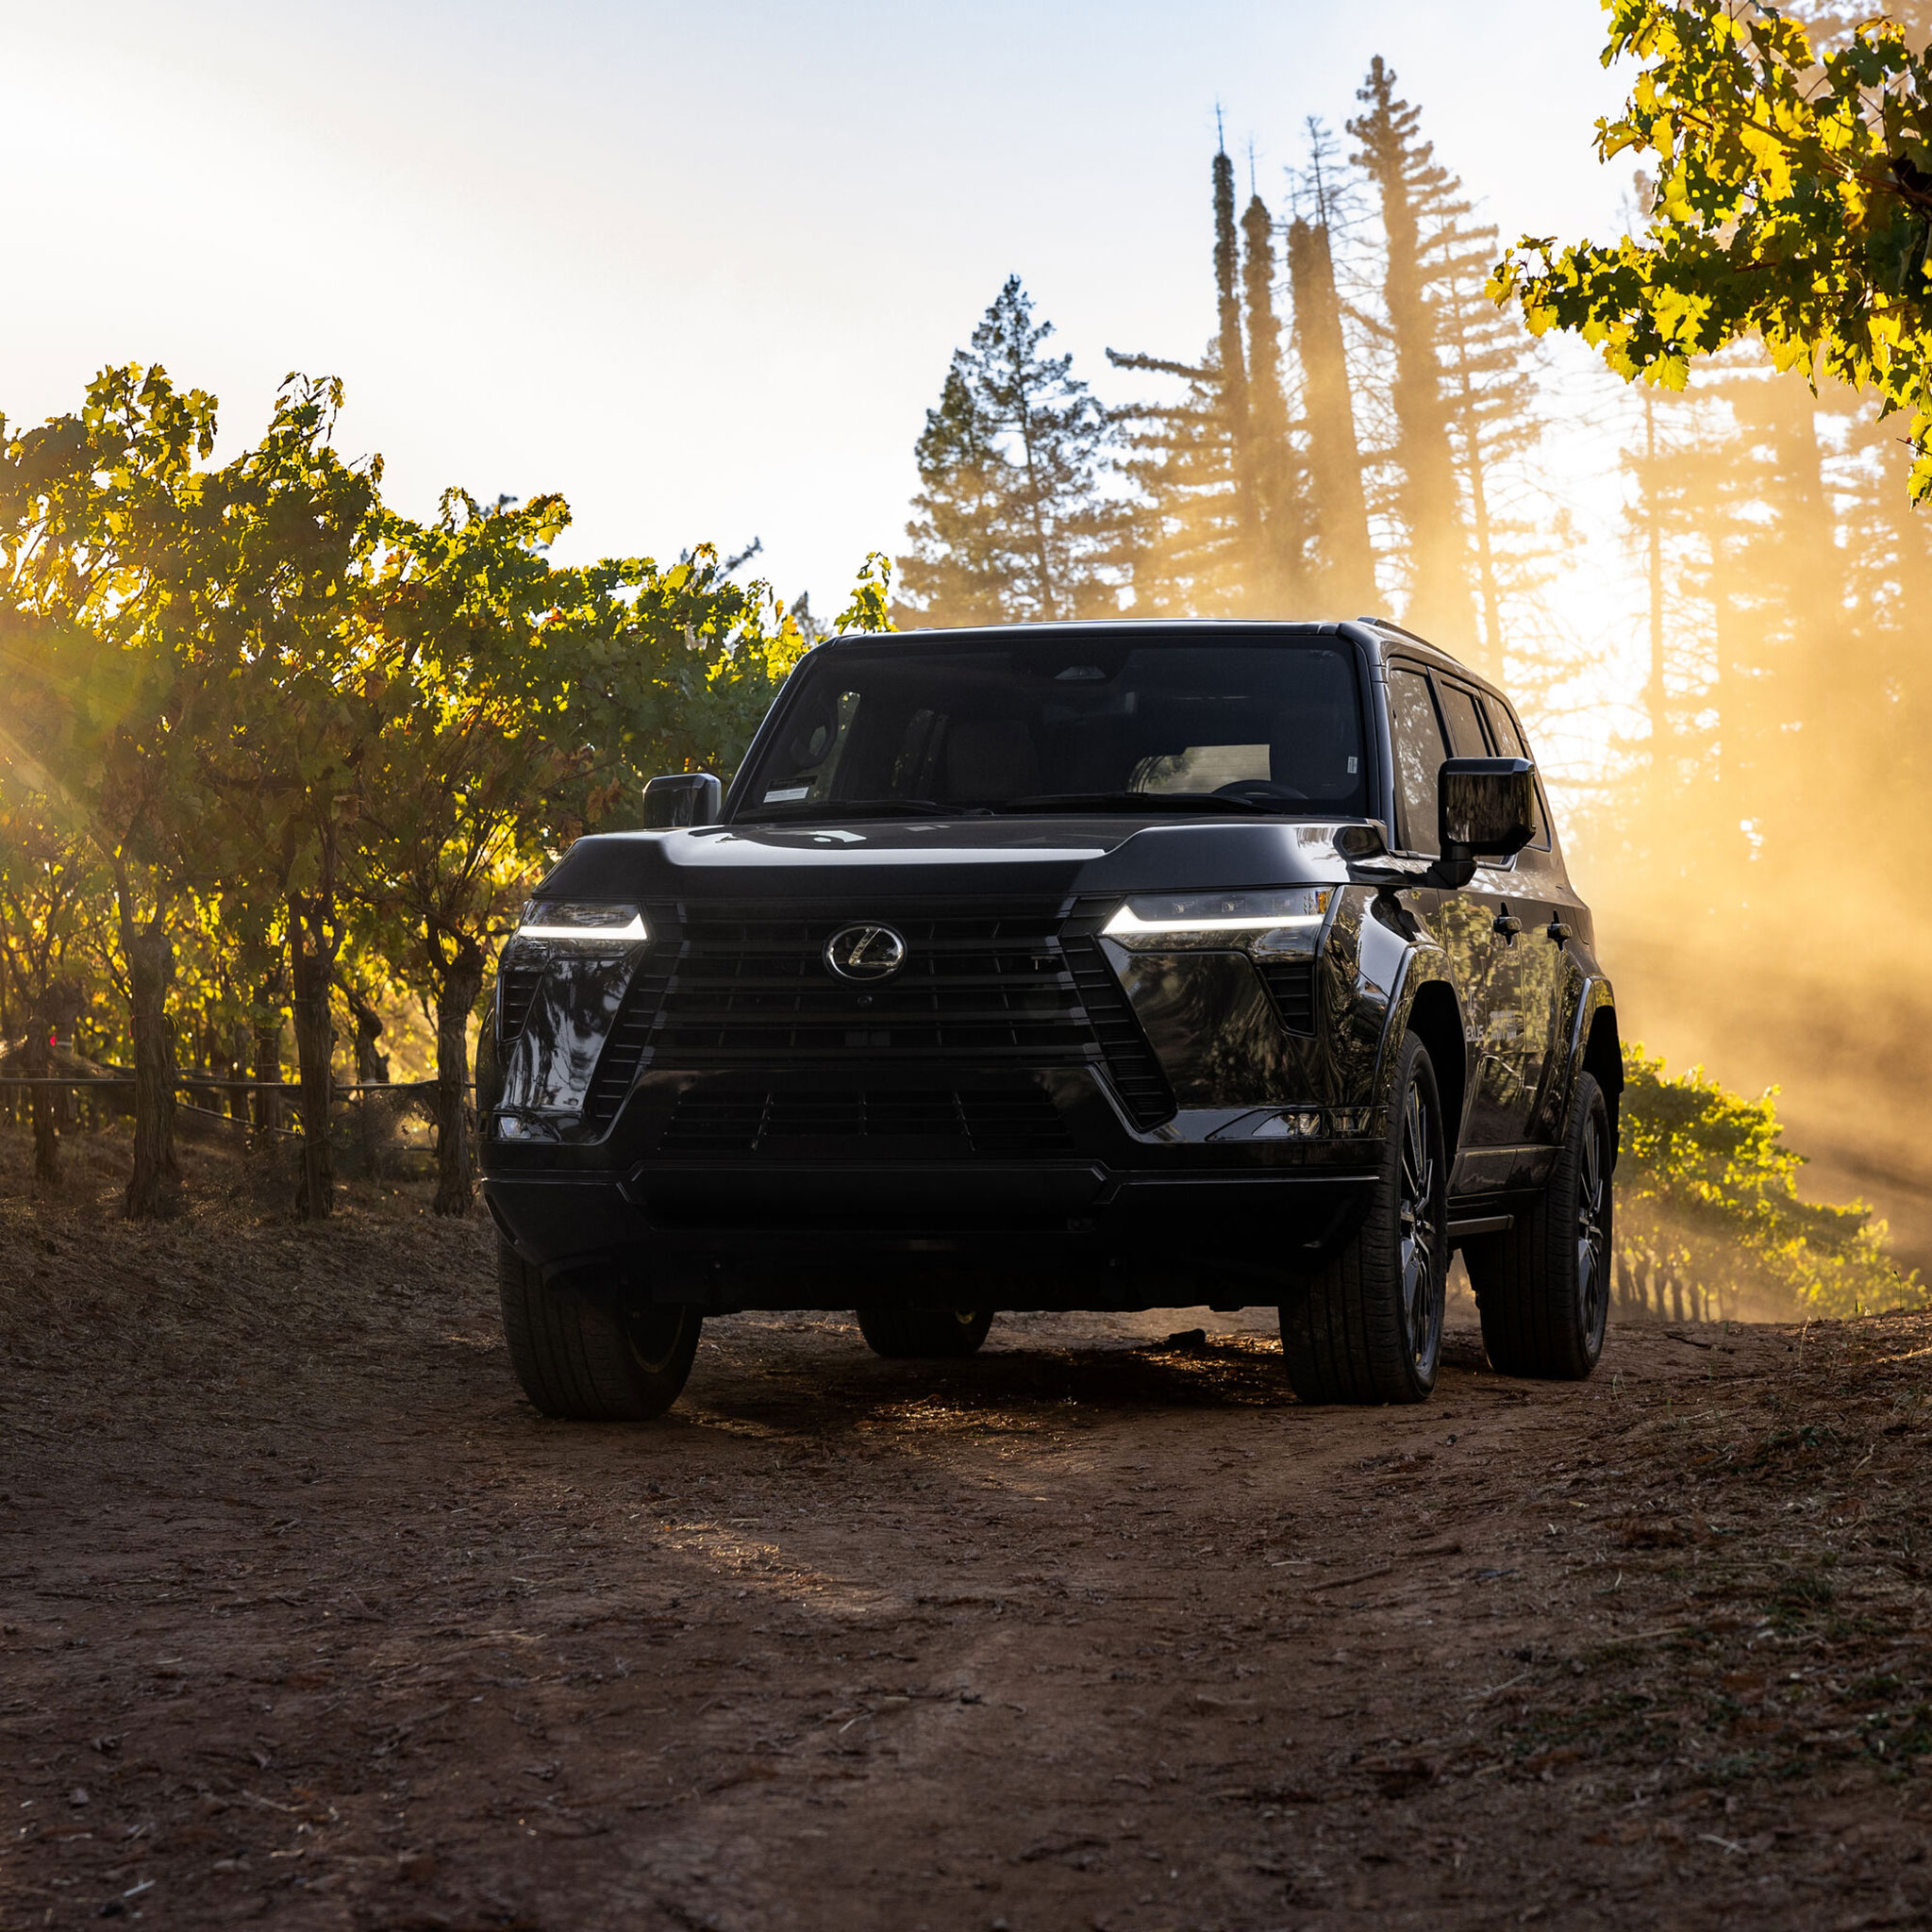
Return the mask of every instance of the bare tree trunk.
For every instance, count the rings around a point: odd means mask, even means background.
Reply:
[[[366,1091],[358,1096],[358,1118],[365,1172],[373,1178],[380,1178],[389,1168],[394,1117],[385,1095]],[[356,1064],[358,1084],[387,1082],[390,1076],[389,1059],[376,1047],[384,1029],[382,1021],[370,1002],[354,987],[345,987],[345,993],[356,1021]]]
[[[57,1188],[60,1179],[55,1089],[36,1085],[25,1091],[28,1092],[34,1141],[34,1180],[37,1187]],[[31,1078],[45,1077],[51,1071],[48,1036],[51,1024],[36,1013],[29,1017],[25,1046],[22,1057],[25,1073]]]
[[[250,1033],[246,1021],[238,1021],[232,1025],[229,1055],[233,1078],[247,1079],[250,1070]],[[247,1138],[250,1096],[246,1088],[237,1087],[228,1091],[228,1108],[233,1124],[231,1131],[237,1141],[245,1143]]]
[[[280,1088],[283,1072],[281,1007],[287,996],[286,981],[279,974],[258,988],[252,1023],[255,1090],[253,1096],[253,1122],[258,1143],[265,1148],[273,1144],[275,1133],[283,1124]]]
[[[335,1182],[330,1135],[331,1066],[334,1034],[329,999],[332,961],[298,910],[291,906],[291,1002],[302,1116],[301,1177],[296,1207],[306,1219],[323,1219],[333,1212]]]
[[[158,917],[143,931],[131,932],[126,944],[131,984],[131,1013],[135,1065],[135,1109],[133,1168],[124,1200],[124,1212],[130,1221],[159,1218],[173,1213],[178,1206],[180,1176],[174,1147],[175,1087],[174,1027],[164,1007],[175,967],[172,947]]]
[[[1304,371],[1304,410],[1324,578],[1323,599],[1334,608],[1364,612],[1379,608],[1341,307],[1335,284],[1324,198],[1315,225],[1297,219],[1290,228],[1289,258],[1296,344]]]
[[[1642,400],[1644,431],[1643,521],[1648,603],[1649,669],[1645,699],[1650,729],[1649,769],[1652,824],[1650,836],[1654,848],[1662,841],[1669,821],[1675,775],[1672,724],[1667,703],[1664,573],[1661,544],[1662,516],[1655,398],[1646,388]]]
[[[83,999],[78,985],[71,980],[57,980],[48,988],[45,1034],[50,1051],[60,1044],[61,1032],[65,1031],[68,1050],[73,1051],[75,1026]],[[74,1091],[63,1086],[45,1091],[49,1093],[52,1123],[57,1134],[63,1137],[74,1132],[77,1124],[77,1102]]]
[[[480,995],[484,973],[484,955],[475,941],[466,938],[458,942],[456,958],[442,970],[438,990],[438,1074],[439,1182],[433,1207],[438,1215],[462,1215],[470,1212],[474,1199],[474,1165],[468,1105],[469,1068],[467,1026]]]
[[[1232,461],[1237,516],[1242,549],[1241,581],[1244,593],[1261,576],[1262,541],[1256,485],[1247,367],[1241,334],[1238,284],[1239,260],[1235,210],[1234,166],[1224,152],[1217,152],[1211,169],[1215,239],[1214,262],[1217,295],[1220,394]],[[1049,617],[1071,614],[1048,610]]]

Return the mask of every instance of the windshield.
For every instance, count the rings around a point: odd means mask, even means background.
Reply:
[[[882,644],[809,654],[793,674],[777,733],[748,770],[733,816],[741,820],[824,815],[846,807],[874,810],[1194,809],[1216,798],[1237,810],[1352,817],[1367,813],[1366,765],[1354,656],[1348,646],[1325,641],[1126,639]]]

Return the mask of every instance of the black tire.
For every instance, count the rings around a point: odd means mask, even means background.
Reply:
[[[620,1319],[565,1287],[545,1287],[538,1271],[525,1265],[508,1243],[498,1241],[498,1275],[503,1326],[513,1368],[527,1398],[546,1416],[580,1421],[641,1422],[661,1416],[680,1395],[690,1374],[702,1325],[701,1312],[693,1307],[652,1307]]]
[[[1447,1163],[1438,1087],[1427,1049],[1412,1032],[1401,1043],[1391,1096],[1391,1121],[1383,1169],[1363,1224],[1347,1246],[1306,1278],[1280,1309],[1283,1353],[1291,1387],[1304,1403],[1416,1403],[1426,1399],[1434,1387],[1441,1349],[1448,1261],[1446,1197]]]
[[[1462,1252],[1478,1306],[1487,1355],[1498,1373],[1517,1376],[1577,1381],[1590,1375],[1601,1356],[1609,1298],[1613,1231],[1612,1150],[1607,1103],[1593,1075],[1578,1074],[1567,1130],[1549,1178],[1531,1209],[1519,1213],[1510,1231],[1465,1242]]]
[[[993,1316],[992,1309],[940,1309],[873,1304],[858,1307],[857,1317],[864,1340],[874,1353],[887,1358],[922,1359],[964,1357],[977,1351],[987,1337]]]

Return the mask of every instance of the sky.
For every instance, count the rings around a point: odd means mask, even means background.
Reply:
[[[764,545],[756,571],[834,613],[868,550],[898,550],[914,484],[911,449],[952,355],[1011,272],[1103,397],[1122,401],[1148,379],[1109,371],[1106,346],[1191,358],[1212,328],[1208,172],[1217,131],[1272,205],[1304,157],[1307,116],[1341,128],[1372,55],[1385,56],[1439,148],[1505,233],[1611,234],[1627,173],[1596,164],[1591,128],[1622,93],[1598,62],[1604,18],[1593,0],[1236,4],[1238,0],[551,0],[543,8],[470,1],[0,0],[0,167],[10,190],[0,258],[0,412],[25,423],[74,407],[96,368],[137,359],[221,397],[225,455],[254,437],[288,371],[339,375],[348,386],[341,445],[383,454],[391,501],[423,516],[449,484],[486,497],[562,491],[576,517],[558,555],[675,555],[697,542]]]

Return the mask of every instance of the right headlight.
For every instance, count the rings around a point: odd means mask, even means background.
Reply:
[[[1317,928],[1324,922],[1333,894],[1332,888],[1308,888],[1175,895],[1144,895],[1128,898],[1102,930],[1129,948],[1156,947],[1177,936],[1257,934],[1280,929]]]
[[[515,938],[567,943],[590,947],[621,947],[648,942],[650,935],[640,908],[633,904],[573,901],[533,900],[525,903]]]

